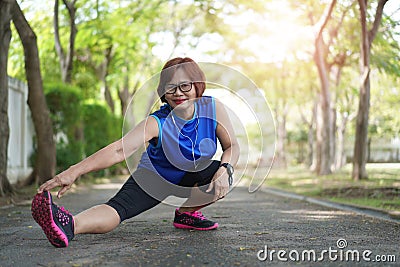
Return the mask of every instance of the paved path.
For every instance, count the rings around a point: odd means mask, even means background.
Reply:
[[[111,233],[100,235],[79,235],[70,244],[69,248],[59,249],[52,247],[30,215],[30,206],[19,206],[0,209],[0,266],[291,266],[295,265],[310,266],[400,266],[400,224],[367,217],[346,211],[335,210],[301,201],[268,194],[260,191],[252,194],[248,193],[246,188],[239,187],[217,204],[204,209],[204,214],[219,222],[220,226],[218,230],[205,232],[174,229],[172,225],[173,207],[162,204],[124,223]],[[109,184],[86,187],[80,186],[72,193],[68,194],[56,203],[66,206],[73,214],[93,205],[104,202],[116,192],[120,184]],[[376,256],[393,261],[390,257],[395,257],[396,262],[376,263]],[[281,251],[279,255],[288,261],[279,260],[276,252],[271,255],[272,250]],[[313,262],[313,252],[324,261]],[[347,241],[347,247],[339,249],[337,242],[340,238],[339,247]],[[360,254],[360,262],[356,263],[352,258]],[[365,261],[361,256],[365,253],[370,262]],[[293,262],[298,254],[299,261]],[[305,259],[301,262],[302,254]]]

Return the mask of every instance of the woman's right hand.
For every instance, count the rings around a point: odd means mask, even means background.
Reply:
[[[61,188],[58,192],[57,197],[59,198],[68,190],[69,190],[74,182],[78,177],[72,170],[71,168],[68,169],[58,174],[57,175],[40,186],[38,190],[38,193],[42,193],[44,191],[49,191],[54,188],[57,187],[61,187]]]

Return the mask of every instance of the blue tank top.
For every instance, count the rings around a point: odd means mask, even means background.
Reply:
[[[216,152],[217,147],[216,128],[217,125],[215,107],[215,99],[209,96],[203,96],[195,100],[195,111],[192,119],[188,120],[181,119],[173,112],[168,104],[164,104],[160,109],[149,115],[155,118],[158,124],[159,132],[158,138],[151,139],[146,150],[142,155],[138,168],[144,168],[156,172],[165,179],[174,184],[178,184],[186,173],[197,171],[200,166],[212,159]]]

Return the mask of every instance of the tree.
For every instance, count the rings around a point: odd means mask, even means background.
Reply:
[[[149,40],[154,32],[158,31],[153,24],[165,25],[161,20],[165,21],[166,16],[159,16],[160,11],[166,10],[165,6],[168,2],[164,3],[160,0],[144,1],[127,2],[111,5],[107,2],[97,1],[98,10],[94,13],[91,5],[84,5],[79,8],[84,15],[77,20],[81,21],[79,34],[76,40],[76,68],[78,73],[90,71],[91,75],[95,78],[97,83],[91,86],[99,87],[104,99],[112,112],[118,113],[118,103],[114,102],[115,97],[119,97],[121,108],[121,114],[125,113],[132,95],[144,80],[147,73],[155,73],[148,70],[155,58],[152,54],[153,43]],[[80,83],[79,77],[75,82]]]
[[[12,187],[7,177],[8,151],[9,134],[8,111],[8,82],[7,67],[9,46],[11,38],[11,30],[10,28],[12,1],[0,0],[0,43],[1,47],[0,52],[0,137],[0,196],[8,195],[13,192]]]
[[[338,119],[337,122],[337,140],[335,158],[335,164],[334,169],[338,170],[344,166],[346,162],[345,147],[346,132],[348,123],[352,121],[355,118],[356,114],[354,105],[356,97],[356,90],[354,86],[349,86],[350,82],[348,81],[356,74],[353,74],[354,70],[352,68],[351,71],[345,74],[351,77],[346,77],[346,82],[344,82],[344,86],[340,86],[340,96],[337,97],[337,111],[336,111]]]
[[[43,91],[43,87],[37,43],[37,37],[27,21],[17,2],[14,0],[12,11],[12,19],[20,38],[24,49],[26,78],[28,85],[28,104],[30,108],[36,134],[37,144],[37,149],[36,160],[33,172],[28,182],[42,183],[53,177],[55,175],[56,155],[56,149],[53,134],[53,130],[48,108],[45,99]]]
[[[331,0],[326,7],[322,15],[316,23],[313,14],[315,9],[320,9],[320,7],[311,5],[311,10],[307,12],[309,19],[315,30],[314,41],[314,50],[313,57],[317,70],[320,82],[320,89],[318,93],[318,99],[316,125],[316,155],[315,170],[318,175],[323,175],[331,173],[334,169],[334,164],[336,149],[336,122],[337,106],[336,108],[337,93],[333,90],[340,82],[343,66],[344,68],[349,51],[340,38],[345,39],[342,34],[338,34],[342,31],[346,15],[353,5],[351,4],[347,6],[343,5],[338,6],[336,0]],[[308,11],[310,7],[307,6]]]
[[[371,46],[377,32],[382,19],[383,9],[388,0],[379,0],[376,10],[373,23],[371,29],[368,29],[367,15],[368,7],[368,0],[358,0],[360,12],[361,40],[361,54],[360,61],[361,71],[359,95],[359,101],[356,125],[356,137],[354,146],[352,178],[355,180],[366,179],[368,178],[366,170],[368,135],[368,125],[370,102],[370,62]]]
[[[64,4],[68,11],[69,17],[70,33],[68,46],[66,54],[61,44],[60,36],[59,31],[59,1],[55,0],[54,9],[54,28],[55,46],[59,59],[62,78],[62,81],[66,83],[72,83],[73,61],[74,52],[76,33],[77,35],[77,29],[75,21],[76,15],[76,8],[75,6],[76,0],[71,1],[63,0]]]
[[[331,137],[332,129],[331,102],[331,98],[329,76],[329,68],[327,63],[329,48],[323,37],[324,30],[330,20],[333,9],[336,4],[336,0],[332,0],[325,10],[324,14],[316,25],[317,29],[317,33],[315,37],[315,46],[314,59],[317,67],[321,85],[319,95],[317,127],[317,148],[316,152],[317,158],[316,171],[318,175],[323,175],[331,173],[331,163],[330,158],[331,154],[330,147],[331,149],[332,135]]]

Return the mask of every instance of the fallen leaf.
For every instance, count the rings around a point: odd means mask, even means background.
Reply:
[[[270,234],[268,232],[257,232],[253,234],[257,235],[259,235]]]

